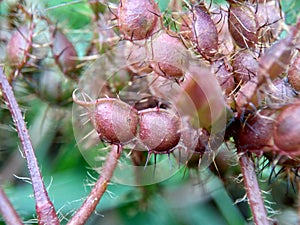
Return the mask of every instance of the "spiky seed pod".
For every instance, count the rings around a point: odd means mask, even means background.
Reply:
[[[246,119],[244,126],[240,127],[240,131],[238,131],[237,145],[238,151],[242,152],[243,151],[248,151],[260,154],[264,151],[269,151],[273,150],[272,131],[275,123],[274,119],[276,110],[265,109],[259,112],[259,114],[253,115]]]
[[[245,3],[232,3],[230,4],[228,22],[229,30],[231,34],[237,45],[243,48],[246,47],[255,47],[255,46],[258,42],[258,31],[257,33],[258,27],[257,22],[255,14],[254,9]]]
[[[233,39],[230,33],[228,23],[229,23],[228,19],[229,13],[225,10],[221,8],[214,8],[211,13],[211,17],[213,21],[216,26],[218,35],[218,52],[223,55],[229,55],[233,53],[234,52],[235,44]]]
[[[262,43],[271,43],[275,41],[279,38],[279,35],[282,30],[284,22],[284,18],[282,18],[283,14],[281,11],[281,7],[277,1],[260,1],[259,3],[255,3],[256,5],[256,15],[258,23],[259,29],[259,34],[258,32],[259,40]]]
[[[274,142],[280,153],[284,155],[300,157],[300,102],[297,102],[284,107],[280,110],[280,114],[278,116],[273,130]]]
[[[263,54],[259,60],[258,79],[258,81],[260,84],[267,80],[273,80],[286,70],[288,65],[289,65],[294,48],[293,39],[291,36],[289,36],[285,38],[280,40],[274,44]]]
[[[161,25],[160,11],[157,4],[154,0],[121,0],[119,5],[118,12],[118,25],[121,32],[127,40],[138,40],[145,39],[151,36],[155,32],[160,29]]]
[[[115,144],[123,144],[128,142],[134,139],[136,135],[137,131],[138,121],[139,123],[137,110],[136,110],[126,103],[118,99],[110,98],[104,98],[96,100],[95,105],[95,109],[91,113],[91,117],[95,128],[98,133],[100,138],[110,143]]]
[[[271,86],[263,93],[265,93],[266,103],[269,107],[277,108],[287,104],[291,103],[295,101],[295,93],[290,85],[286,80],[287,79],[282,79],[278,78],[273,81]]]
[[[231,93],[232,93],[235,87],[234,77],[233,74],[231,66],[227,63],[225,59],[224,60],[220,59],[221,60],[214,61],[212,64],[212,73],[214,73],[215,74],[218,81],[225,96],[227,96]]]
[[[190,16],[191,17],[191,22],[187,21],[189,30],[190,28],[191,34],[191,41],[195,43],[197,51],[206,58],[210,58],[214,56],[217,52],[218,48],[218,34],[217,29],[207,10],[204,5],[193,6],[193,11]]]
[[[158,75],[171,79],[177,79],[181,78],[184,74],[186,68],[187,68],[189,60],[189,54],[186,48],[174,32],[166,32],[162,31],[155,36],[149,45],[149,52],[152,53],[149,58],[150,64],[153,69]]]
[[[17,66],[21,64],[27,56],[32,46],[32,32],[28,26],[24,25],[15,30],[10,39],[7,45],[7,57],[6,55],[7,60],[11,66]]]
[[[180,119],[178,115],[164,109],[153,108],[147,109],[139,111],[139,119],[140,117],[139,124],[140,128],[139,129],[139,136],[138,134],[139,139],[145,146],[149,151],[158,154],[169,153],[178,143],[180,139],[181,133],[181,123]]]
[[[52,38],[52,52],[54,57],[59,65],[58,65],[61,69],[63,73],[67,73],[72,70],[76,69],[77,63],[77,53],[75,48],[71,42],[68,39],[60,30],[56,29],[53,31]]]
[[[239,51],[234,55],[232,63],[234,76],[237,83],[242,85],[254,77],[257,76],[258,68],[258,62],[257,55],[255,52],[245,49],[247,50],[243,50]]]
[[[294,89],[298,92],[300,92],[300,55],[298,52],[298,55],[294,61],[292,63],[289,68],[287,77],[288,77],[289,82]]]

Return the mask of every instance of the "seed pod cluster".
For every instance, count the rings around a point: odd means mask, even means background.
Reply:
[[[258,154],[265,154],[269,155],[271,153],[289,157],[292,158],[299,158],[300,154],[300,125],[299,121],[300,109],[300,102],[298,101],[292,104],[288,104],[277,109],[264,109],[256,114],[249,117],[239,132],[237,139],[237,146],[240,151],[247,151],[254,152]]]
[[[155,108],[144,109],[139,111],[133,107],[119,99],[113,98],[100,98],[93,102],[86,102],[78,100],[74,91],[73,98],[74,102],[82,106],[89,108],[89,116],[95,129],[98,134],[100,139],[112,144],[123,145],[132,142],[137,142],[145,147],[149,152],[157,154],[169,153],[170,151],[174,150],[180,139],[181,135],[181,121],[179,116],[168,110],[155,107]]]

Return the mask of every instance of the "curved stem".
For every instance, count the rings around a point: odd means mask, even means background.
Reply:
[[[270,225],[270,224],[267,217],[267,212],[265,208],[264,203],[259,186],[255,171],[255,167],[253,162],[250,156],[246,153],[240,156],[239,161],[244,181],[244,185],[246,189],[248,199],[250,207],[252,212],[253,218],[255,225]]]
[[[23,224],[20,217],[19,216],[4,192],[0,186],[0,213],[5,221],[7,225],[21,225]]]
[[[75,214],[68,223],[68,225],[80,225],[85,224],[85,223],[94,211],[101,198],[105,192],[107,188],[107,186],[110,180],[113,175],[115,169],[122,152],[122,147],[121,147],[117,145],[112,145],[112,148],[110,152],[102,169],[100,176],[94,186],[89,195],[78,211]]]
[[[32,183],[33,191],[36,204],[36,208],[38,219],[38,223],[41,224],[54,225],[59,224],[59,220],[57,216],[53,205],[50,200],[41,176],[37,161],[29,134],[24,120],[22,114],[15,97],[12,89],[3,71],[2,67],[0,67],[0,86],[2,93],[10,112],[17,129],[18,135],[23,149]]]

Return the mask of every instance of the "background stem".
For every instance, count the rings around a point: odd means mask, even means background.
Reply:
[[[45,224],[49,225],[56,224],[60,224],[53,205],[49,198],[43,182],[34,151],[28,132],[27,128],[20,109],[17,102],[12,89],[3,71],[2,67],[0,67],[0,86],[2,93],[10,112],[17,129],[18,135],[23,149],[32,183],[35,200],[36,204],[36,208],[39,224]]]
[[[259,186],[255,171],[254,163],[249,155],[245,153],[240,156],[239,161],[241,169],[243,176],[245,188],[246,190],[249,203],[252,212],[254,223],[257,225],[268,225],[270,224],[267,217],[267,212],[265,208],[264,203]]]
[[[21,225],[23,224],[20,217],[19,216],[9,200],[4,192],[0,186],[0,213],[3,217],[7,225]]]
[[[85,223],[94,211],[101,198],[105,192],[107,188],[107,186],[113,174],[118,162],[119,157],[120,158],[122,151],[121,147],[117,145],[112,145],[111,151],[110,152],[102,169],[102,171],[99,178],[85,201],[80,208],[71,219],[68,224],[69,225],[78,225],[85,224]]]

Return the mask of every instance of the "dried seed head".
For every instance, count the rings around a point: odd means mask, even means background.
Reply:
[[[141,142],[145,145],[148,150],[158,154],[163,153],[169,153],[178,143],[180,139],[181,133],[181,122],[179,117],[175,114],[163,109],[154,108],[150,109],[139,111],[139,116],[140,120],[139,125],[140,125],[139,134],[139,138]]]
[[[137,132],[138,120],[138,115],[136,110],[126,103],[118,99],[110,98],[97,99],[95,103],[95,108],[93,112],[91,112],[91,117],[95,128],[98,133],[100,138],[110,143],[117,144],[123,144],[128,142],[135,138]]]
[[[255,47],[258,41],[258,31],[257,33],[258,27],[257,22],[255,14],[254,9],[245,3],[232,3],[230,4],[228,22],[229,30],[231,34],[237,45],[241,47]]]
[[[138,40],[145,39],[152,35],[155,32],[160,29],[161,25],[160,11],[157,4],[154,0],[121,0],[119,5],[118,12],[118,25],[121,32],[125,37],[125,39],[132,40]]]

